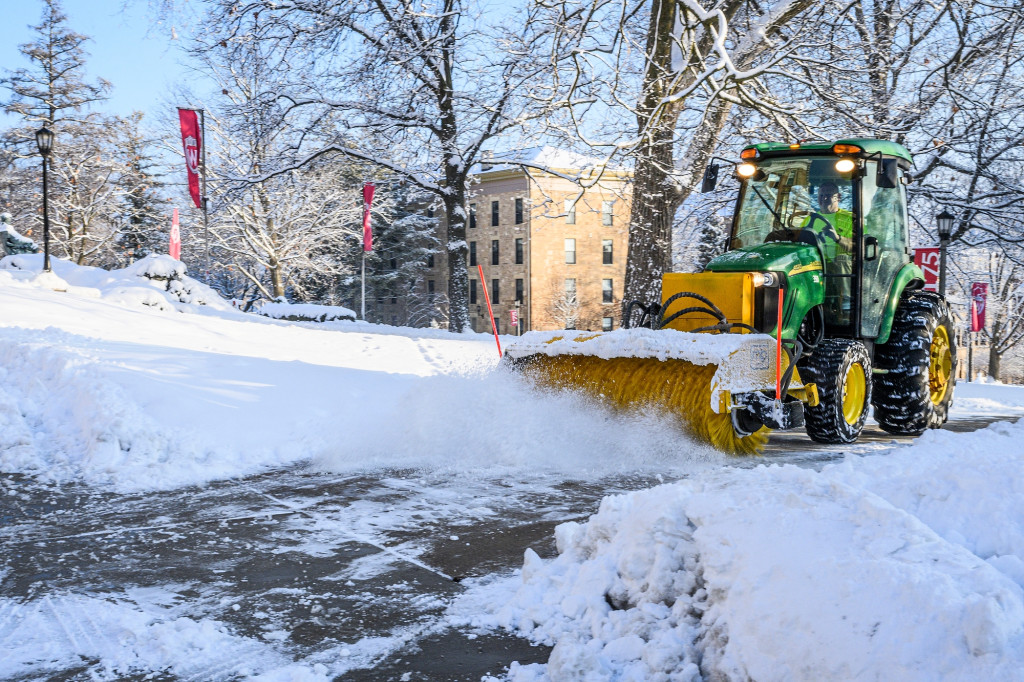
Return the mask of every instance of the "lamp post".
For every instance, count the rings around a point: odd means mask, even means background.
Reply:
[[[939,291],[940,295],[945,297],[946,291],[946,254],[948,245],[952,231],[954,216],[944,209],[936,218],[940,243]]]
[[[54,138],[54,133],[44,126],[35,133],[37,145],[43,161],[43,218],[44,260],[43,271],[48,273],[51,269],[49,255],[49,227],[48,204],[47,171],[47,159],[52,150]]]

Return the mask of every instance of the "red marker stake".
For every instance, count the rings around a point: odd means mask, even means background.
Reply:
[[[502,357],[502,353],[491,304],[483,274],[482,265],[478,264],[478,270],[480,279],[490,318],[499,355],[499,358]]]
[[[781,400],[781,380],[782,334],[783,312],[783,290],[780,285],[778,292],[777,332],[777,352],[776,375],[776,401]]]

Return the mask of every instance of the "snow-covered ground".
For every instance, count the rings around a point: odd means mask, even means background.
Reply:
[[[607,475],[638,473],[674,482],[646,490],[607,497],[589,520],[557,527],[558,556],[545,561],[527,549],[521,570],[468,580],[447,609],[447,622],[481,633],[506,629],[554,647],[548,664],[513,665],[507,675],[514,680],[666,680],[977,679],[1024,680],[1024,426],[1003,422],[969,435],[940,431],[814,469],[785,465],[730,467],[731,459],[685,439],[660,414],[612,415],[579,396],[537,393],[500,369],[493,336],[385,327],[358,322],[289,323],[239,312],[162,257],[113,273],[54,262],[54,275],[39,275],[40,256],[17,256],[0,262],[0,475],[23,474],[50,485],[80,484],[121,493],[172,490],[294,465],[334,473],[414,469],[467,482],[497,478],[512,489],[542,491],[552,480],[595,481]],[[15,600],[6,596],[7,565],[0,564],[0,621],[19,623],[15,630],[0,629],[0,678],[20,677],[75,656],[103,661],[98,674],[112,680],[130,672],[169,670],[184,676],[198,656],[252,659],[250,676],[265,679],[328,679],[342,669],[325,660],[294,661],[281,649],[234,634],[222,623],[184,617],[160,595],[139,593],[131,609],[91,592]],[[958,385],[953,419],[985,415],[1024,415],[1024,388],[989,384]],[[97,628],[111,635],[83,651],[57,651],[46,645],[48,629],[70,611],[89,611]],[[468,499],[437,496],[463,508]]]

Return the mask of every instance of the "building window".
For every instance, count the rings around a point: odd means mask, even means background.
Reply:
[[[428,301],[433,302],[435,298],[435,280],[427,280]]]
[[[389,261],[389,265],[391,270],[396,270],[397,268],[397,259],[392,257]]]
[[[498,304],[500,296],[499,293],[499,279],[492,279],[491,304]]]
[[[602,303],[613,303],[613,279],[602,279]]]
[[[564,285],[565,297],[567,301],[575,302],[576,298],[576,278],[568,278],[564,280]]]
[[[499,240],[492,240],[491,249],[491,265],[499,265]]]
[[[469,209],[470,207],[469,216],[469,226],[471,229],[477,227],[477,212],[476,203],[471,203]]]
[[[575,199],[567,199],[564,206],[566,217],[565,224],[576,224],[576,203]]]
[[[427,267],[430,268],[434,268],[435,266],[435,258],[434,254],[430,254],[427,259]]]
[[[393,305],[397,304],[397,297],[393,296],[391,298],[391,304]]]
[[[397,326],[398,322],[398,320],[397,315],[392,315],[391,318],[391,322],[393,326]]]
[[[602,226],[613,226],[613,221],[614,201],[602,201]]]
[[[603,264],[610,265],[608,264],[613,264],[613,240],[602,240],[602,252]]]
[[[602,331],[613,331],[613,317],[602,317]]]
[[[499,201],[491,201],[491,226],[499,226]]]
[[[576,264],[576,240],[573,238],[567,238],[564,240],[565,258],[565,264]]]
[[[431,207],[429,208],[428,208],[426,213],[428,218],[433,218],[435,217],[435,213],[433,208]]]
[[[524,206],[522,198],[515,198],[515,224],[519,224],[523,223],[524,219],[523,206]]]
[[[524,299],[524,279],[518,277],[515,281],[515,299],[517,302],[522,303]]]
[[[470,259],[469,266],[476,266],[477,264],[476,246],[476,242],[469,242]]]
[[[524,264],[524,238],[516,238],[515,241],[515,264]]]
[[[469,299],[470,304],[477,304],[477,280],[471,278],[470,283],[470,288],[469,293],[470,301]]]

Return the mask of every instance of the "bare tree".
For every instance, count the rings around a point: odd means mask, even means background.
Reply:
[[[610,0],[591,4],[566,0],[559,5],[567,29],[581,36],[595,33],[595,38],[579,37],[578,57],[556,71],[554,97],[565,106],[566,133],[611,158],[630,156],[635,170],[624,300],[654,301],[660,296],[661,275],[671,267],[672,229],[676,209],[694,190],[715,150],[718,139],[733,106],[754,107],[778,119],[795,109],[776,99],[760,80],[782,63],[795,58],[806,37],[805,30],[823,9],[818,0],[778,0],[752,3],[735,0],[703,3],[696,0]],[[628,133],[620,116],[615,126],[594,126],[593,119],[607,120],[610,107],[632,120]],[[684,119],[686,148],[681,164],[675,157]]]
[[[601,311],[599,306],[579,291],[576,279],[566,279],[556,275],[549,278],[546,287],[546,304],[543,312],[558,327],[566,329],[591,329],[600,325]]]
[[[963,300],[969,301],[972,282],[988,283],[988,291],[985,314],[986,324],[980,333],[988,348],[988,376],[999,381],[1001,374],[1002,357],[1018,347],[1024,339],[1024,316],[1021,312],[1024,308],[1024,266],[1001,250],[989,250],[971,249],[961,253],[959,258],[951,262],[955,271],[954,281],[960,290]],[[964,316],[970,309],[964,306]]]
[[[469,327],[465,199],[469,174],[484,145],[491,139],[517,129],[539,114],[527,96],[541,78],[545,67],[534,58],[546,25],[536,20],[541,6],[533,4],[496,15],[470,13],[464,0],[440,0],[426,4],[409,0],[356,0],[345,4],[321,0],[256,0],[242,4],[225,0],[217,3],[211,21],[223,28],[224,44],[256,40],[273,51],[274,66],[293,78],[263,97],[280,96],[285,120],[300,133],[289,153],[278,156],[274,167],[248,179],[257,181],[310,162],[326,154],[339,153],[377,166],[380,173],[392,174],[433,193],[444,207],[451,330],[460,331]]]

